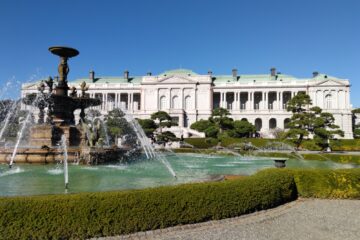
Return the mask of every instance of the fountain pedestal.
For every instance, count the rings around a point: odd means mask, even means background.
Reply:
[[[52,142],[52,126],[50,125],[37,125],[30,128],[30,137],[31,145],[35,147],[49,146],[47,147],[49,147],[53,145]]]
[[[125,150],[116,148],[91,148],[88,144],[86,130],[81,128],[85,117],[84,109],[93,106],[97,106],[101,104],[101,100],[87,97],[85,93],[88,89],[85,82],[81,86],[82,93],[79,98],[76,93],[76,88],[68,95],[69,88],[67,82],[67,76],[69,72],[68,59],[79,54],[78,50],[72,48],[55,46],[57,47],[50,47],[49,51],[60,57],[60,63],[58,67],[59,78],[56,86],[53,90],[53,82],[51,77],[46,83],[48,87],[48,95],[45,91],[46,86],[43,82],[38,86],[39,93],[26,96],[23,100],[24,104],[39,108],[40,111],[38,124],[30,128],[30,135],[27,145],[12,149],[4,147],[0,148],[0,162],[10,163],[10,167],[13,162],[20,163],[54,163],[62,158],[62,150],[58,147],[61,141],[66,148],[69,161],[80,162],[90,164],[104,163],[113,160],[117,160],[119,156],[123,156]],[[79,125],[75,125],[74,111],[81,108],[81,120]],[[45,109],[48,109],[46,123],[44,123]],[[18,137],[19,143],[23,135]],[[24,124],[23,127],[28,127]]]

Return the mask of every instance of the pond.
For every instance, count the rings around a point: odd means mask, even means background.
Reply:
[[[137,189],[167,185],[172,185],[191,182],[206,181],[220,175],[251,175],[262,169],[275,167],[272,158],[250,157],[244,157],[198,154],[182,154],[169,154],[165,156],[177,174],[177,179],[171,176],[163,164],[155,160],[145,160],[130,164],[117,164],[92,166],[69,164],[69,189],[65,191],[64,184],[63,166],[61,164],[57,165],[40,165],[22,164],[15,165],[10,170],[7,164],[0,165],[0,196],[36,195],[87,192],[107,191],[129,189]],[[286,163],[288,168],[323,168],[327,169],[348,168],[353,168],[354,166],[350,164],[340,164],[329,161],[318,161],[314,160],[310,161],[290,159]]]

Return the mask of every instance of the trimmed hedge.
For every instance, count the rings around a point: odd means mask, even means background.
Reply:
[[[333,151],[360,151],[360,139],[340,139],[342,140],[335,141],[331,141],[331,147]]]
[[[218,142],[218,140],[213,138],[188,138],[184,141],[192,145],[196,148],[204,149],[205,148],[210,148],[216,146]]]
[[[305,160],[315,160],[324,161],[328,160],[339,163],[343,163],[343,164],[347,163],[360,164],[360,155],[339,154],[334,154],[332,153],[330,154],[323,153],[319,154],[302,154]]]
[[[294,179],[291,173],[286,171],[264,171],[255,175],[242,179],[220,182],[178,185],[150,189],[116,192],[86,193],[81,194],[4,198],[0,198],[0,231],[2,239],[81,239],[93,237],[109,236],[168,227],[180,224],[186,224],[231,217],[277,206],[283,203],[296,199],[297,193]]]
[[[360,199],[360,169],[350,169],[330,170],[315,169],[311,170],[289,170],[294,176],[299,196],[303,197],[324,198],[345,198]]]
[[[248,138],[221,138],[221,146],[226,147],[242,143],[251,142],[255,146],[260,148],[266,146],[270,142],[280,142],[283,140],[275,139]],[[331,141],[331,147],[333,151],[360,151],[360,139],[342,139],[335,141]],[[217,139],[193,138],[184,139],[186,142],[193,145],[196,148],[209,148],[213,147],[217,145]],[[312,151],[319,151],[322,149],[318,146],[317,146],[314,140],[304,140],[301,146],[304,150],[305,149]],[[294,145],[289,139],[285,143],[290,145]]]

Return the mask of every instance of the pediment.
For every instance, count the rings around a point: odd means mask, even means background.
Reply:
[[[332,79],[326,79],[328,80],[324,80],[314,85],[319,86],[345,86],[346,84],[341,81],[336,80]]]
[[[166,84],[170,83],[169,84],[179,83],[177,84],[196,84],[196,81],[186,76],[168,76],[160,79],[158,79],[158,83]]]

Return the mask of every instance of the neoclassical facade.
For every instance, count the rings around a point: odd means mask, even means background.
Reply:
[[[127,70],[122,77],[97,77],[92,70],[88,78],[78,79],[68,84],[79,89],[79,84],[85,81],[89,87],[88,94],[92,97],[102,99],[102,105],[95,108],[105,115],[114,108],[121,108],[126,110],[137,118],[149,118],[152,113],[161,110],[168,112],[178,124],[178,128],[174,128],[177,133],[186,136],[197,133],[189,128],[192,123],[201,119],[207,119],[214,108],[221,107],[229,110],[233,119],[238,120],[245,119],[254,124],[259,132],[265,137],[271,137],[273,130],[277,128],[283,129],[291,117],[291,113],[286,111],[286,103],[299,92],[306,92],[311,98],[314,106],[319,106],[325,111],[333,114],[336,120],[336,124],[345,132],[344,138],[353,138],[352,129],[352,121],[350,97],[350,85],[348,80],[314,72],[311,78],[298,78],[276,72],[276,68],[272,68],[268,74],[254,75],[240,75],[235,68],[230,75],[215,75],[210,71],[206,74],[198,74],[188,69],[177,69],[164,72],[158,75],[148,73],[144,76],[131,76]],[[36,84],[24,84],[22,88],[22,96],[36,91]]]

